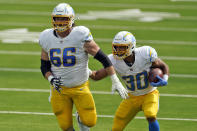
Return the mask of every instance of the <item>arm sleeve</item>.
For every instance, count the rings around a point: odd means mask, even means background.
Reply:
[[[109,57],[105,55],[101,50],[101,48],[96,54],[94,57],[96,59],[101,62],[105,69],[106,68],[112,66],[112,64],[109,58],[107,58]]]

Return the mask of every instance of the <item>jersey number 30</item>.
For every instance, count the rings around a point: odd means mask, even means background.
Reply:
[[[50,57],[51,63],[55,66],[59,67],[63,64],[64,67],[74,66],[76,62],[76,57],[72,55],[68,55],[68,51],[69,52],[75,53],[76,51],[77,50],[73,47],[68,47],[70,48],[66,48],[62,50],[59,48],[51,49],[50,52]],[[63,57],[60,57],[61,56]]]
[[[132,91],[135,91],[136,89],[141,90],[147,88],[149,83],[148,82],[148,75],[147,71],[143,71],[145,72],[142,72],[134,76],[133,75],[125,76],[122,77],[125,82],[128,89]]]

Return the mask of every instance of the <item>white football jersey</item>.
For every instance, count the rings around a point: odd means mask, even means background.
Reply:
[[[89,41],[93,40],[93,38],[88,28],[87,28],[83,26],[77,26],[72,29],[72,30],[68,36],[64,38],[59,38],[54,31],[54,29],[47,29],[42,32],[39,39],[39,43],[42,48],[43,49],[47,52],[51,63],[51,68],[52,72],[55,77],[60,77],[63,81],[63,85],[67,87],[74,87],[82,84],[86,81],[87,81],[89,77],[88,70],[88,55],[83,48],[85,41]]]
[[[129,92],[134,95],[137,96],[146,94],[156,89],[158,87],[154,87],[150,86],[148,79],[148,75],[153,61],[154,62],[157,57],[157,53],[154,48],[153,48],[149,46],[144,46],[135,49],[135,60],[132,66],[131,67],[127,65],[124,61],[125,60],[119,60],[114,58],[113,54],[110,54],[109,57],[116,71],[121,77],[126,85]]]

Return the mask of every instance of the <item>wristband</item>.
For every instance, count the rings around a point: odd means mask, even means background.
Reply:
[[[54,77],[55,76],[51,75],[49,76],[48,77],[48,81],[51,82],[51,81]]]
[[[170,77],[166,74],[164,74],[163,77],[164,80],[168,81],[168,77]]]
[[[51,72],[51,64],[49,60],[42,60],[41,58],[41,67],[40,68],[43,75],[45,78],[45,74],[48,72]]]

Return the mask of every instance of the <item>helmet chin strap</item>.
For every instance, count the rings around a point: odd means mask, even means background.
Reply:
[[[70,27],[64,27],[66,26],[62,27],[57,27],[59,26],[55,27],[55,30],[58,32],[64,32],[70,29]],[[72,27],[71,26],[71,28],[72,28]]]
[[[59,32],[56,30],[56,33],[59,38],[63,38],[67,36],[68,36],[68,35],[71,31],[72,28],[70,29],[70,28],[65,31]]]

